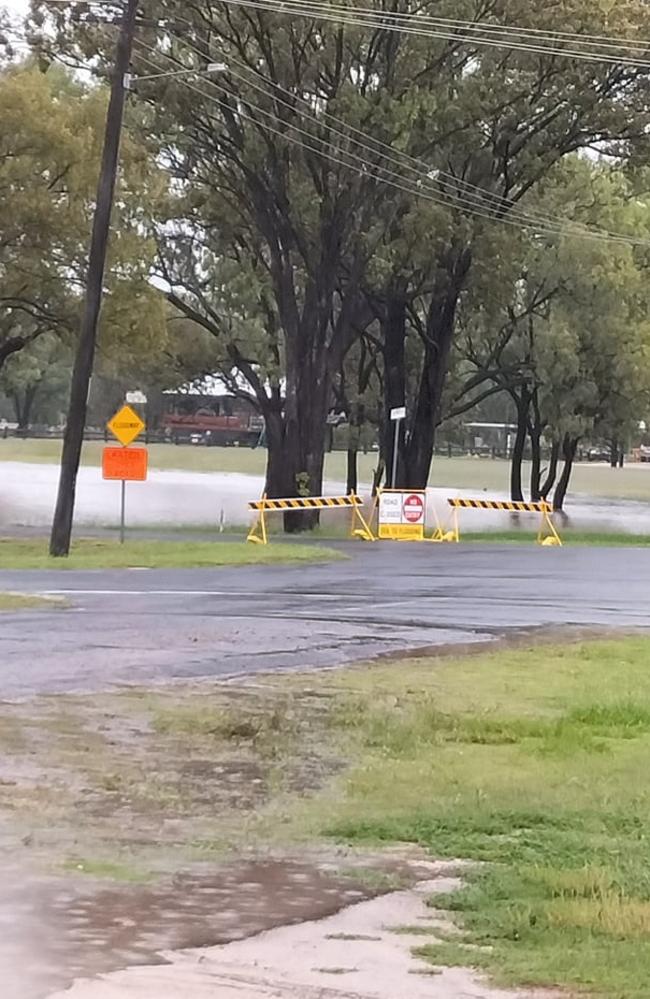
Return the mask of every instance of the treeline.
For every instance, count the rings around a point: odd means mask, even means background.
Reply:
[[[350,426],[349,481],[355,477],[354,447],[368,421],[377,423],[381,455],[376,479],[391,477],[390,409],[406,404],[398,470],[398,483],[415,488],[428,482],[437,428],[501,394],[515,410],[517,425],[511,480],[512,497],[551,495],[561,507],[578,445],[587,436],[624,441],[649,409],[647,270],[650,241],[647,218],[648,69],[622,47],[580,58],[562,53],[558,35],[648,37],[650,13],[642,0],[627,0],[606,14],[589,0],[564,0],[541,12],[529,3],[428,3],[418,6],[419,15],[471,20],[484,33],[397,31],[390,19],[344,18],[266,3],[253,8],[209,0],[144,0],[132,74],[137,81],[130,102],[104,331],[105,354],[114,354],[113,338],[155,365],[164,357],[175,371],[178,336],[170,349],[170,329],[209,339],[204,368],[221,372],[235,392],[250,398],[266,422],[268,495],[321,492],[329,413],[345,412]],[[92,64],[100,76],[108,68],[115,28],[73,13],[73,5],[33,3],[29,38],[39,61],[32,69],[6,69],[4,85],[76,89],[75,101],[90,112],[104,100],[101,86],[86,88],[47,65],[52,56]],[[68,199],[76,166],[81,220],[88,219],[88,179],[97,167],[90,138],[84,150],[71,148],[87,133],[73,126],[69,149],[50,136],[59,158],[44,182]],[[6,344],[52,324],[46,272],[38,279],[31,292],[40,309],[10,305],[25,329],[0,332],[0,364]],[[76,260],[57,287],[66,291],[55,318],[74,337],[74,325],[61,310],[75,306],[82,259],[76,233],[71,245],[57,246],[56,266]],[[554,33],[551,42],[484,44],[488,26],[507,23]],[[55,211],[30,251],[41,264],[52,233],[66,232]],[[526,443],[532,452],[532,482],[522,483],[521,460]],[[290,529],[309,525],[309,515],[286,523]],[[4,148],[0,172],[16,163]],[[543,443],[550,447],[550,460],[542,470]],[[384,4],[363,7],[385,13]]]

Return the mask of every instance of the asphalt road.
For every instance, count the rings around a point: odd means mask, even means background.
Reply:
[[[114,685],[224,676],[263,670],[329,666],[386,653],[450,643],[487,640],[515,629],[547,625],[605,626],[624,629],[650,626],[650,549],[550,548],[475,545],[445,546],[356,543],[349,547],[350,561],[309,566],[220,568],[208,570],[0,571],[0,590],[57,594],[69,601],[68,610],[40,610],[0,615],[0,698],[9,699],[40,693],[104,689]]]

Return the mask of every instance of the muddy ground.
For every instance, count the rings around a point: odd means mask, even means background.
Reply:
[[[349,904],[415,882],[423,856],[410,848],[370,855],[307,844],[314,831],[300,815],[300,804],[345,768],[345,746],[336,718],[347,709],[347,695],[333,682],[325,688],[311,689],[308,678],[297,679],[290,688],[271,675],[241,684],[187,685],[157,692],[134,690],[96,696],[46,697],[0,707],[0,923],[0,976],[12,999],[40,999],[74,979],[136,964],[157,963],[159,951],[227,943],[275,926],[328,916]]]

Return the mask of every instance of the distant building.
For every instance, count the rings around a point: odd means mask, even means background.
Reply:
[[[264,422],[252,402],[239,396],[234,395],[217,376],[209,376],[200,382],[184,385],[164,393],[165,403],[161,426],[166,438],[174,443],[198,443],[213,446],[254,446],[259,442],[264,426]]]
[[[467,442],[467,449],[470,454],[499,456],[510,457],[515,434],[517,429],[517,424],[492,422],[471,422],[463,424],[470,438]]]

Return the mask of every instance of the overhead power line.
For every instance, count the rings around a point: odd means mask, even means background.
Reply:
[[[526,224],[566,226],[566,220],[546,215],[538,216],[519,207],[513,199],[468,182],[452,173],[434,168],[426,162],[400,150],[322,109],[316,114],[313,106],[310,102],[229,54],[228,65],[230,75],[241,80],[279,104],[317,124],[327,124],[330,131],[347,141],[353,139],[357,147],[373,154],[381,156],[394,165],[416,175],[418,184],[423,184],[439,196],[446,197],[455,208],[457,202],[474,207],[494,211],[497,218],[501,218],[507,213],[509,218],[520,219]],[[171,36],[204,59],[205,53],[184,37],[172,34]],[[265,87],[254,83],[232,69],[233,63],[263,82]],[[629,238],[624,234],[584,227],[589,231],[612,237]],[[280,99],[276,91],[285,94],[290,100]],[[448,183],[450,191],[440,190],[440,186]],[[305,112],[296,107],[296,102],[305,107]]]
[[[571,222],[555,225],[550,222],[532,217],[513,219],[507,214],[498,214],[486,205],[481,208],[460,205],[456,200],[438,191],[434,194],[423,183],[380,164],[369,164],[367,159],[346,150],[330,151],[325,140],[259,106],[236,91],[230,91],[229,95],[248,107],[249,111],[273,122],[262,121],[238,107],[238,116],[291,143],[362,176],[370,176],[381,183],[407,194],[439,205],[447,209],[463,210],[465,214],[522,229],[527,228],[544,235],[555,236],[572,235],[593,240],[628,245],[650,245],[650,241],[641,240],[601,230],[591,230]],[[224,110],[233,111],[232,105],[182,78],[177,79],[183,86]],[[137,41],[136,46],[140,52],[145,50],[178,65],[173,58]],[[144,63],[157,68],[158,63],[141,54]],[[220,91],[219,85],[206,78],[205,83]]]
[[[414,22],[423,27],[442,28],[458,32],[477,33],[487,36],[514,35],[540,42],[575,42],[582,45],[627,52],[634,51],[646,55],[650,52],[650,40],[622,38],[610,35],[598,35],[580,32],[529,27],[513,24],[501,24],[485,20],[476,20],[452,18],[431,15],[418,11],[405,11],[383,10],[376,7],[364,7],[356,5],[349,5],[342,2],[323,3],[318,0],[265,0],[267,6],[281,10],[292,7],[305,7],[327,11],[331,9],[343,10],[351,14],[370,15],[394,23]]]
[[[338,3],[327,4],[313,0],[259,0],[256,6],[265,7],[278,13],[287,13],[292,7],[305,8],[318,12],[329,12],[333,10],[341,10],[352,16],[369,16],[397,24],[413,22],[417,25],[455,32],[457,36],[478,34],[487,37],[492,35],[496,37],[514,35],[540,44],[545,42],[555,45],[566,42],[576,43],[587,48],[593,47],[602,54],[605,50],[611,50],[615,53],[632,53],[650,60],[650,40],[584,32],[542,28],[512,24],[500,24],[487,21],[445,17],[427,14],[421,11],[403,12]],[[121,6],[118,0],[40,0],[46,6]],[[234,4],[249,5],[247,0],[223,0]]]
[[[540,36],[525,36],[518,40],[521,30],[511,26],[509,37],[505,31],[505,25],[501,34],[487,31],[481,22],[467,22],[466,28],[437,25],[416,14],[401,14],[333,3],[327,5],[311,0],[222,0],[226,4],[284,15],[309,17],[318,20],[437,39],[520,52],[564,57],[581,61],[600,62],[612,65],[622,64],[650,70],[650,43],[627,43],[623,40],[605,41],[597,49],[595,40],[591,42],[579,35],[563,38],[551,33]]]

